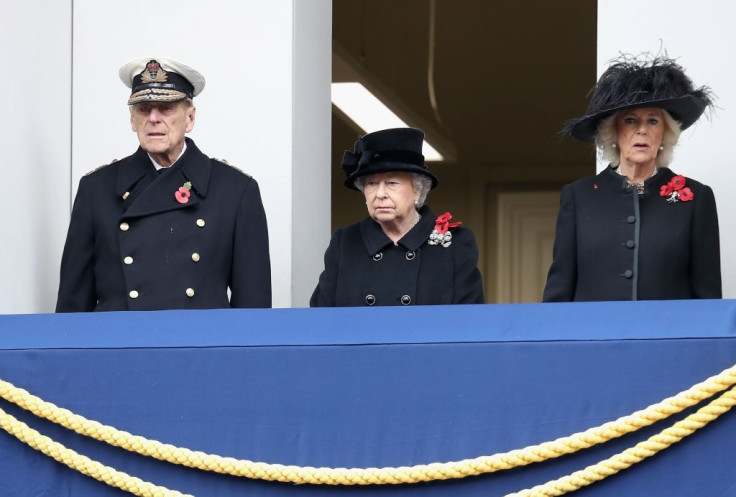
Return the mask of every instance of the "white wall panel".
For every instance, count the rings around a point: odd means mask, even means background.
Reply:
[[[306,307],[323,266],[323,255],[330,237],[331,219],[330,211],[331,207],[331,95],[329,90],[332,79],[332,19],[331,0],[296,0],[294,4],[295,14],[294,44],[293,143],[292,156],[293,172],[291,189],[292,193],[293,238],[292,249],[292,307]]]
[[[0,16],[0,44],[3,48],[3,69],[0,84],[3,106],[3,118],[0,122],[0,137],[3,154],[0,196],[0,230],[2,238],[0,245],[0,314],[50,312],[54,309],[58,284],[59,261],[69,218],[70,192],[71,65],[72,11],[71,1],[31,1],[3,3],[3,12]]]
[[[621,53],[657,52],[663,48],[683,66],[696,85],[710,85],[718,97],[716,113],[711,120],[702,119],[693,127],[682,133],[671,167],[674,171],[701,181],[714,189],[718,209],[721,234],[721,252],[724,298],[736,298],[736,224],[731,217],[736,208],[736,197],[733,193],[736,177],[733,155],[733,132],[736,127],[736,66],[733,62],[734,30],[736,23],[736,4],[717,0],[702,0],[696,3],[689,0],[649,0],[645,2],[630,0],[598,0],[598,54],[599,74],[603,71],[608,61]]]

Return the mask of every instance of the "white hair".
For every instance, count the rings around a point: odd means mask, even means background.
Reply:
[[[419,192],[419,197],[416,203],[417,208],[421,208],[424,204],[427,196],[432,186],[432,182],[430,178],[424,174],[416,173],[411,173],[413,186],[415,191]]]
[[[615,167],[620,164],[620,152],[618,148],[616,126],[616,119],[621,112],[625,112],[629,109],[625,109],[603,119],[598,126],[595,136],[595,144],[597,148],[600,159],[604,162],[610,164]],[[658,168],[663,168],[668,167],[672,160],[674,149],[679,139],[681,132],[681,124],[673,118],[668,111],[661,109],[664,119],[665,127],[663,137],[663,144],[664,149],[658,152],[655,163]]]
[[[414,191],[419,193],[419,197],[415,203],[417,210],[423,206],[427,196],[432,186],[432,182],[430,178],[423,174],[412,172],[408,172],[411,176],[412,186]],[[354,185],[359,191],[364,192],[364,183],[365,179],[368,175],[359,177],[354,180]]]

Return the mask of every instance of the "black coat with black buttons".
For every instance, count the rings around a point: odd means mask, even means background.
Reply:
[[[451,229],[452,237],[450,246],[430,245],[428,241],[435,225],[436,216],[425,206],[420,210],[421,220],[395,245],[385,234],[378,223],[370,218],[335,231],[324,257],[325,267],[310,301],[311,307],[328,307],[333,306],[462,304],[485,303],[481,275],[477,268],[478,251],[474,237],[470,230],[461,226]]]
[[[550,268],[544,293],[543,301],[584,301],[663,300],[705,298],[721,298],[721,280],[718,218],[713,192],[709,187],[689,178],[685,178],[685,186],[693,192],[692,200],[672,202],[660,194],[661,188],[676,175],[667,168],[645,181],[643,194],[636,194],[634,188],[627,187],[626,179],[609,167],[596,176],[582,179],[565,186],[562,191],[553,252],[553,262]]]
[[[140,148],[133,155],[93,171],[81,179],[75,200],[61,264],[60,281],[56,311],[61,312],[252,307],[271,307],[271,277],[267,225],[259,189],[255,180],[235,168],[204,155],[189,138],[186,151],[171,167],[157,173],[147,153]],[[191,186],[187,201],[183,204],[174,195],[187,181]]]

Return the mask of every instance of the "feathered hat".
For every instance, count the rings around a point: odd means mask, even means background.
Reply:
[[[345,151],[341,167],[346,175],[345,186],[351,189],[357,189],[354,184],[356,178],[377,173],[399,171],[423,174],[431,179],[433,189],[437,184],[437,178],[429,172],[422,154],[422,147],[424,139],[424,131],[413,128],[394,128],[373,132],[361,137],[355,143],[353,152]]]
[[[563,130],[563,134],[588,142],[594,141],[598,126],[601,120],[623,109],[639,107],[651,107],[664,109],[678,122],[683,130],[695,123],[707,107],[713,107],[712,93],[709,87],[705,86],[696,89],[682,67],[673,60],[664,56],[652,57],[645,54],[637,57],[625,55],[614,60],[601,76],[592,91],[593,94],[585,116],[568,121]]]

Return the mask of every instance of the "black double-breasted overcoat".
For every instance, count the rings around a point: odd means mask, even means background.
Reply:
[[[258,185],[254,179],[235,168],[204,155],[188,137],[185,153],[170,167],[157,172],[147,153],[141,147],[132,155],[91,172],[81,179],[75,200],[61,264],[57,312],[255,307],[271,307],[271,278],[267,225]],[[190,195],[184,204],[174,194],[186,183],[191,184]]]
[[[637,194],[635,187],[627,187],[626,179],[609,167],[596,176],[582,179],[565,186],[562,191],[553,252],[553,262],[550,268],[544,293],[543,301],[662,300],[704,298],[721,298],[720,252],[718,219],[714,196],[710,187],[686,177],[685,186],[692,190],[692,200],[671,202],[659,192],[675,175],[670,169],[662,169],[645,181],[643,194]]]
[[[333,235],[324,257],[325,266],[310,301],[311,307],[344,306],[372,306],[485,303],[481,273],[477,270],[478,251],[474,237],[470,230],[461,226],[452,229],[452,240],[449,246],[431,245],[427,242],[435,226],[436,216],[425,206],[420,211],[421,219],[396,245],[382,230],[379,224],[369,217],[358,223],[337,230]]]

